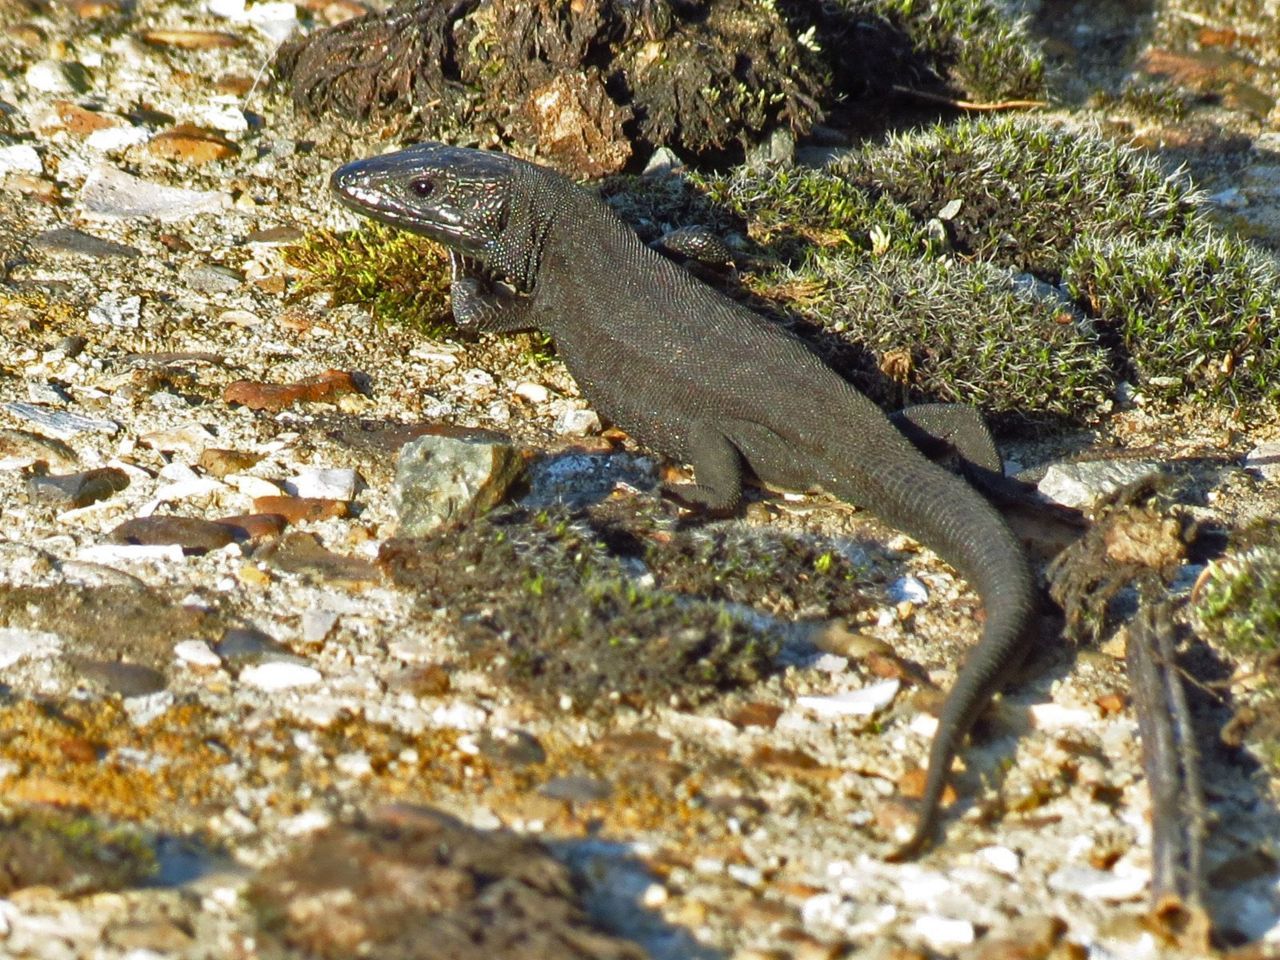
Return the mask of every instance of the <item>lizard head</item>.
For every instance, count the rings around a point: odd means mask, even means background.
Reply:
[[[348,163],[332,173],[329,186],[343,203],[360,213],[393,226],[428,237],[449,248],[485,262],[490,259],[505,229],[508,188],[517,161],[501,154],[427,142],[392,153]]]

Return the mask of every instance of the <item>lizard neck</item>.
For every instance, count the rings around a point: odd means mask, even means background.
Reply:
[[[530,294],[535,292],[546,244],[560,214],[555,198],[567,195],[563,185],[550,181],[554,175],[535,167],[523,166],[511,171],[505,194],[506,202],[505,219],[501,233],[486,259],[486,267],[500,275],[522,292]]]

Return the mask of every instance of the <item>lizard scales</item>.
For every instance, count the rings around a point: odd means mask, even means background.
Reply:
[[[952,761],[966,733],[1030,644],[1035,607],[1032,575],[1021,546],[993,507],[960,477],[929,459],[878,407],[829,368],[801,340],[695,278],[689,271],[649,248],[600,198],[553,171],[498,153],[428,143],[345,165],[333,174],[330,185],[342,201],[364,215],[430,237],[451,250],[455,318],[463,326],[496,333],[535,328],[549,335],[584,396],[602,414],[648,447],[693,467],[696,482],[673,489],[676,498],[703,510],[728,513],[738,508],[746,471],[773,487],[824,491],[867,510],[936,551],[978,591],[987,615],[982,637],[969,654],[945,703],[931,748],[920,814],[912,837],[891,856],[912,857],[930,844]]]

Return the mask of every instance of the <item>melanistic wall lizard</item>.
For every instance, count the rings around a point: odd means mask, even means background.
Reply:
[[[669,491],[679,502],[708,513],[731,513],[740,506],[744,478],[749,472],[767,485],[799,491],[821,490],[871,512],[931,548],[979,591],[987,615],[982,637],[967,657],[943,707],[929,757],[926,784],[914,834],[891,858],[913,857],[931,843],[952,761],[961,741],[1030,644],[1036,607],[1032,574],[1020,544],[992,506],[963,479],[926,457],[917,445],[944,434],[969,435],[977,414],[968,407],[936,405],[908,409],[897,424],[780,326],[729,299],[644,243],[599,197],[551,170],[501,154],[427,142],[398,152],[351,163],[334,172],[330,185],[344,203],[367,216],[436,240],[451,251],[453,314],[461,327],[498,333],[535,328],[549,335],[585,398],[603,416],[655,451],[692,466],[696,480]],[[997,471],[1000,463],[989,440],[960,454]]]

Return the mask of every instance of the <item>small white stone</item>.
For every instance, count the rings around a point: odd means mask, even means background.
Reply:
[[[287,661],[272,661],[248,666],[239,673],[239,680],[260,690],[271,691],[314,685],[322,679],[320,672],[313,667]]]
[[[177,658],[184,663],[192,666],[207,667],[217,667],[221,665],[221,659],[204,640],[192,639],[179,642],[174,648],[174,653]]]
[[[482,709],[473,705],[464,703],[456,703],[446,706],[440,706],[430,712],[430,719],[433,726],[462,730],[477,730],[482,728],[487,720],[487,713]]]
[[[454,352],[435,346],[421,346],[410,349],[409,355],[411,358],[450,367],[457,366],[458,359]]]
[[[797,698],[797,704],[823,717],[860,716],[870,716],[891,704],[901,685],[899,680],[892,679],[870,685],[861,689],[824,696],[801,696]]]
[[[319,609],[308,609],[301,616],[301,633],[304,640],[309,643],[318,643],[324,640],[336,625],[339,615],[334,611]]]
[[[13,173],[41,174],[43,170],[42,162],[39,153],[31,146],[27,144],[17,144],[0,148],[0,177]]]
[[[25,658],[37,657],[42,658],[58,653],[63,643],[58,635],[50,632],[13,628],[0,628],[0,669],[8,667]]]
[[[1274,482],[1280,479],[1280,441],[1264,441],[1257,444],[1245,457],[1243,466],[1247,469],[1256,470],[1267,482]]]
[[[359,475],[353,468],[330,468],[309,466],[300,468],[298,472],[292,479],[285,482],[285,491],[296,497],[318,498],[349,501],[354,497]]]
[[[1084,865],[1073,865],[1062,868],[1049,876],[1048,887],[1058,893],[1070,893],[1096,900],[1120,902],[1136,899],[1145,893],[1150,879],[1149,872],[1128,864],[1121,860],[1109,872]]]
[[[151,134],[146,128],[128,125],[118,125],[95,130],[85,138],[86,145],[92,150],[102,153],[115,153],[145,143],[151,139]]]
[[[1008,847],[1000,846],[989,846],[979,849],[976,853],[977,858],[996,871],[1007,876],[1016,876],[1020,870],[1021,859],[1017,852]]]
[[[931,915],[926,915],[917,918],[913,926],[914,932],[934,949],[943,950],[972,943],[976,937],[973,925],[970,921]]]
[[[308,810],[282,821],[279,826],[282,833],[287,836],[298,837],[313,833],[326,828],[333,822],[332,814],[322,810]]]
[[[280,486],[268,480],[248,474],[230,474],[223,478],[227,484],[243,495],[256,499],[262,497],[277,496],[282,493]]]
[[[666,887],[656,882],[648,885],[641,895],[640,902],[644,908],[652,910],[662,907],[669,899],[669,893]]]
[[[216,104],[207,107],[197,113],[197,121],[200,125],[212,128],[225,133],[240,133],[247,132],[249,128],[248,121],[243,111],[238,106],[222,104]]]
[[[91,322],[123,329],[135,329],[141,325],[141,296],[121,296],[115,293],[107,293],[95,303],[89,306],[88,317]]]
[[[203,499],[214,495],[226,489],[226,485],[220,481],[210,478],[197,477],[192,479],[168,484],[157,490],[152,499],[140,509],[139,516],[150,516],[167,503]]]
[[[586,409],[571,409],[563,412],[557,419],[555,427],[557,433],[567,436],[583,436],[597,434],[601,429],[601,423],[599,417],[594,410]]]
[[[126,712],[136,726],[144,726],[170,709],[174,703],[174,697],[171,691],[161,690],[152,693],[124,698],[123,705]]]
[[[260,316],[250,311],[242,309],[231,309],[221,312],[218,316],[219,323],[235,327],[248,328],[260,325],[262,321]]]
[[[1042,730],[1053,730],[1091,726],[1099,719],[1095,710],[1079,707],[1069,707],[1050,702],[1030,705],[1028,713],[1035,728]]]
[[[170,453],[178,452],[195,456],[216,439],[209,430],[199,423],[189,423],[181,426],[177,426],[145,434],[139,438],[142,443],[154,450]]]
[[[928,589],[921,580],[913,576],[907,576],[895,580],[889,587],[889,595],[891,600],[896,603],[907,601],[917,604],[927,603],[929,596]]]
[[[367,753],[359,750],[338,755],[334,760],[334,766],[341,773],[351,777],[364,778],[372,775],[373,770],[370,758]]]
[[[79,64],[67,63],[47,59],[36,62],[26,70],[25,79],[30,88],[39,92],[64,95],[82,92],[84,70]],[[77,83],[76,67],[80,76]]]
[[[549,397],[549,390],[544,385],[526,381],[517,384],[513,391],[518,396],[531,403],[538,404],[546,402]]]

